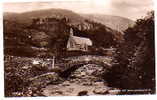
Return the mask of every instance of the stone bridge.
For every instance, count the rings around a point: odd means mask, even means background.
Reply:
[[[75,57],[63,58],[64,63],[55,64],[55,68],[56,67],[60,69],[60,72],[64,72],[68,70],[69,69],[73,68],[73,67],[77,69],[78,68],[82,66],[82,65],[89,64],[93,64],[100,65],[107,69],[110,68],[111,68],[112,64],[111,63],[112,59],[111,57],[99,56],[88,55],[84,56],[79,56]]]
[[[48,84],[50,82],[58,80],[59,78],[66,75],[79,68],[84,65],[89,64],[94,64],[102,66],[106,69],[110,69],[112,67],[111,60],[112,62],[112,58],[103,56],[97,56],[89,55],[87,56],[81,56],[73,57],[65,58],[61,59],[65,62],[62,63],[59,63],[55,64],[54,68],[51,69],[52,72],[46,73],[43,75],[38,76],[30,79],[31,83],[34,84],[35,84],[34,87],[38,82],[38,86],[40,82],[42,85],[44,81],[44,84]],[[60,70],[56,73],[54,70],[56,70],[56,69]],[[59,75],[56,75],[57,74]]]

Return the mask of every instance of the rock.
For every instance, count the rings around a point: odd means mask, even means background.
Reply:
[[[31,87],[32,92],[33,91],[37,91],[39,89],[36,87]]]
[[[84,90],[86,91],[80,91],[78,94],[78,96],[87,96],[88,95],[88,91]]]
[[[85,76],[87,74],[85,72],[81,72],[81,76]]]
[[[27,69],[32,67],[33,66],[26,65],[21,68],[23,69]]]
[[[76,79],[70,79],[69,82],[71,83],[75,83],[76,81]]]
[[[65,81],[62,85],[63,86],[70,86],[70,85],[69,81]]]
[[[82,85],[88,86],[92,85],[92,82],[83,82]]]
[[[97,86],[104,86],[104,82],[95,82],[94,85]]]
[[[13,92],[12,95],[16,97],[17,96],[22,96],[24,94],[21,92]]]
[[[37,97],[39,95],[35,93],[35,94],[32,95],[35,97]]]
[[[36,60],[33,60],[32,63],[33,65],[37,65],[40,64],[40,61]]]
[[[110,95],[116,95],[120,93],[120,90],[118,89],[112,89],[108,91]]]
[[[93,93],[98,94],[107,94],[108,92],[108,88],[106,88],[100,87],[95,89],[94,88]]]
[[[65,91],[71,93],[74,91],[74,88],[69,88]]]
[[[58,94],[63,94],[63,92],[59,90],[55,90],[50,93],[55,94],[57,95]]]
[[[95,71],[93,70],[87,70],[87,74],[90,75]]]

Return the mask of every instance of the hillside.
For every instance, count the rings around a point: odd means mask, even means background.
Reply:
[[[107,15],[95,14],[80,14],[85,18],[86,18],[90,20],[92,20],[96,22],[98,22],[104,25],[106,25],[106,26],[111,28],[112,29],[117,30],[121,32],[125,30],[129,27],[133,26],[135,23],[135,22],[127,18],[122,17],[118,16]]]
[[[4,30],[5,42],[4,40],[5,48],[5,53],[9,53],[11,51],[10,55],[11,54],[15,54],[22,53],[19,55],[22,55],[29,56],[25,54],[35,55],[33,56],[40,54],[41,56],[41,48],[44,48],[44,55],[49,53],[47,52],[51,52],[51,54],[57,53],[58,54],[63,53],[63,55],[65,54],[66,50],[66,46],[69,35],[70,28],[74,29],[74,35],[82,37],[86,37],[91,39],[93,43],[93,48],[94,50],[99,49],[103,50],[105,48],[113,47],[123,39],[121,38],[123,38],[121,33],[106,26],[100,23],[91,20],[87,20],[86,18],[80,16],[80,15],[68,10],[58,9],[50,9],[46,10],[34,11],[22,13],[4,13]],[[43,20],[43,18],[46,18],[54,21],[52,21],[45,23],[45,22],[41,24],[35,24],[33,20]],[[40,50],[37,53],[36,50]],[[17,49],[19,50],[14,50]]]

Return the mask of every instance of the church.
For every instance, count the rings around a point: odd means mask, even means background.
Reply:
[[[70,51],[88,51],[88,49],[91,45],[92,47],[92,41],[88,38],[82,37],[74,36],[72,27],[70,30],[70,34],[69,39],[67,45],[67,50]]]

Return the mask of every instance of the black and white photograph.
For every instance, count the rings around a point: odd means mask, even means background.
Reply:
[[[153,0],[54,0],[50,1],[15,2],[3,2],[3,38],[4,83],[4,97],[42,97],[75,96],[91,96],[138,95],[152,95],[156,94],[155,60],[155,29],[154,8],[154,4]]]

